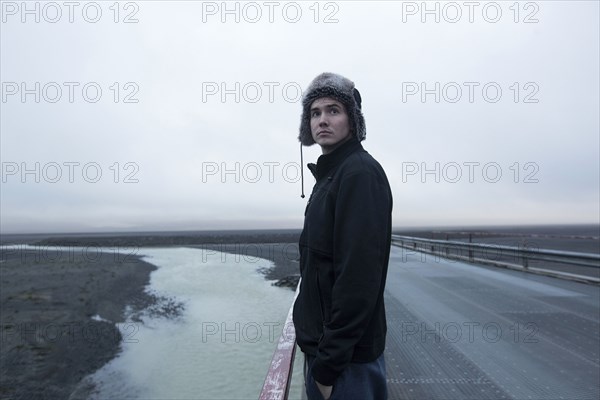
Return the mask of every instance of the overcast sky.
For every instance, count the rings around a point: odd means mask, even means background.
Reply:
[[[338,72],[354,81],[362,96],[368,137],[362,146],[382,164],[389,178],[394,198],[393,223],[395,227],[599,222],[599,5],[598,1],[475,2],[428,2],[428,13],[419,2],[228,2],[228,13],[219,2],[121,2],[117,8],[111,2],[43,3],[2,2],[1,46],[1,143],[2,176],[0,232],[5,233],[227,229],[250,228],[301,228],[306,200],[300,197],[298,128],[300,120],[300,92],[322,71]],[[304,163],[317,160],[321,150],[316,145],[304,149]],[[305,167],[305,191],[308,197],[315,180]]]

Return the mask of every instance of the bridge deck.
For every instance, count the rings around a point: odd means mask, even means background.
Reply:
[[[548,277],[491,267],[476,266],[463,262],[440,259],[432,255],[411,254],[405,259],[406,251],[393,245],[387,281],[386,304],[388,319],[388,338],[385,352],[390,400],[399,399],[600,399],[600,287]]]

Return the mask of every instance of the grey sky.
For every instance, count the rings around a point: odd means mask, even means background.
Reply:
[[[319,72],[334,71],[352,79],[362,94],[368,139],[362,144],[385,168],[394,193],[393,226],[565,223],[598,223],[600,219],[599,156],[599,2],[584,1],[490,2],[476,2],[471,10],[464,2],[429,2],[430,10],[437,6],[440,14],[424,14],[420,2],[340,2],[302,3],[228,2],[233,13],[222,15],[221,2],[139,2],[120,3],[118,22],[112,2],[77,2],[69,23],[69,8],[61,3],[26,3],[31,10],[39,9],[39,24],[33,14],[23,14],[22,2],[3,2],[1,32],[1,140],[2,177],[0,232],[30,232],[266,228],[300,228],[306,199],[300,199],[298,126],[301,111],[297,89],[304,89]],[[315,161],[321,151],[315,146],[304,149],[304,163]],[[305,193],[309,194],[315,180],[305,168]],[[40,171],[23,175],[23,167],[35,171],[38,162]],[[22,83],[31,93],[22,98]],[[59,86],[63,95],[52,104]],[[127,15],[139,22],[122,23]],[[97,23],[93,21],[99,8],[102,13]],[[221,86],[230,91],[221,99]],[[81,89],[87,84],[87,100]]]

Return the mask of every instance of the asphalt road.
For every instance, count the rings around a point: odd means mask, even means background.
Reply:
[[[600,286],[580,283],[522,272],[441,259],[432,255],[410,254],[393,245],[390,260],[386,291],[386,306],[388,317],[388,339],[385,353],[388,378],[389,399],[520,399],[600,399]]]

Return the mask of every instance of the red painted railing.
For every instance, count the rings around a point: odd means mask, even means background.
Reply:
[[[259,400],[286,400],[288,397],[292,375],[296,348],[296,339],[292,316],[294,303],[299,292],[300,283],[298,283],[295,296],[289,311],[276,349],[260,395]]]

